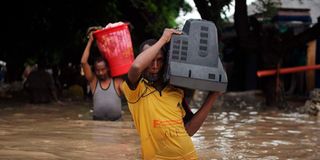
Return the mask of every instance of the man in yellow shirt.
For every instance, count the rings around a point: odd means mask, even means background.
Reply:
[[[129,108],[133,118],[134,123],[140,137],[142,149],[142,157],[147,160],[160,159],[198,159],[195,149],[190,137],[199,129],[207,116],[219,94],[214,92],[210,93],[202,106],[187,123],[183,124],[183,118],[186,113],[182,106],[184,94],[183,90],[166,83],[163,78],[166,54],[162,48],[167,43],[170,41],[172,34],[182,34],[178,31],[173,29],[165,29],[161,38],[157,41],[150,41],[143,44],[142,47],[143,52],[137,56],[128,73],[128,78],[121,86],[124,94],[128,102]]]

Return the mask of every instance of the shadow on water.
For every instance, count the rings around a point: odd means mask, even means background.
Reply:
[[[90,102],[83,102],[69,102],[64,106],[60,106],[56,104],[40,105],[13,103],[0,103],[0,159],[50,159],[54,160],[67,159],[89,159],[93,160],[106,159],[140,159],[140,148],[139,139],[137,135],[127,108],[124,107],[123,117],[120,121],[112,122],[91,120],[91,109]],[[261,101],[256,99],[251,102],[238,96],[234,97],[230,94],[223,97],[217,104],[200,129],[192,138],[198,152],[200,159],[252,159],[266,160],[289,159],[305,159],[312,160],[320,157],[320,139],[319,141],[320,130],[319,119],[308,115],[295,113],[287,113],[273,109],[267,110],[262,108]],[[193,111],[197,110],[196,102],[194,105]]]

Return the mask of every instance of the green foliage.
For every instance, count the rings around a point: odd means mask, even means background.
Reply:
[[[183,2],[182,7],[181,8],[183,12],[187,13],[192,11],[192,7],[187,3]]]
[[[223,7],[220,14],[221,16],[221,22],[222,24],[229,23],[230,23],[229,16],[228,18],[227,12],[232,8],[230,7],[235,7],[233,6],[232,6],[231,2],[232,0],[228,1],[223,1],[226,2]]]
[[[164,0],[159,1],[157,0],[132,0],[131,2],[134,8],[143,12],[143,17],[147,20],[146,23],[145,31],[149,34],[155,37],[157,37],[161,35],[163,29],[169,27],[176,27],[177,25],[175,21],[176,17],[178,17],[180,8],[181,9],[187,12],[192,10],[191,6],[182,0],[174,0],[176,1]]]
[[[173,27],[176,25],[175,20],[178,15],[180,9],[190,11],[191,7],[182,0],[165,0],[161,1],[151,0],[85,0],[79,1],[75,0],[53,1],[23,1],[18,3],[14,1],[9,2],[0,6],[0,15],[3,25],[1,27],[2,36],[0,50],[1,54],[0,59],[4,60],[10,63],[23,63],[27,58],[34,57],[38,60],[38,57],[44,57],[53,63],[59,63],[70,62],[79,63],[81,55],[86,43],[86,31],[89,26],[104,26],[109,23],[121,21],[130,22],[132,27],[131,32],[134,43],[136,45],[146,38],[159,36],[165,27]]]
[[[225,22],[228,22],[228,20],[226,16],[225,15],[225,13],[229,7],[231,7],[231,5],[230,5],[232,0],[194,0],[194,2],[200,14],[202,19],[204,19],[212,21],[215,23],[218,29],[222,28]],[[223,15],[224,17],[222,17]]]
[[[272,0],[258,0],[252,3],[253,5],[256,9],[256,11],[254,12],[261,14],[261,16],[266,18],[267,19],[271,19],[274,15],[275,17],[276,11],[277,13],[277,9],[280,5],[280,2],[279,2]]]

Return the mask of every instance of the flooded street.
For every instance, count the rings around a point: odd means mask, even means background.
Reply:
[[[91,121],[90,102],[69,102],[64,106],[60,106],[55,104],[43,105],[0,103],[0,159],[20,160],[21,159],[41,159],[58,160],[62,159],[97,160],[108,159],[113,160],[140,159],[140,146],[138,136],[132,122],[128,112],[125,108],[122,120],[115,122],[95,121]],[[198,152],[200,159],[217,159],[221,160],[228,159],[251,159],[268,160],[287,159],[293,160],[297,159],[312,160],[320,158],[320,121],[318,117],[295,113],[286,113],[282,111],[274,110],[262,110],[247,104],[240,109],[236,107],[226,109],[216,108],[209,115],[202,127],[192,138]]]
[[[286,159],[294,160],[303,159],[314,160],[320,158],[320,138],[319,140],[320,130],[319,120],[304,115],[292,113],[290,114],[271,112],[264,112],[260,113],[255,111],[245,111],[241,112],[232,112],[212,113],[207,120],[199,132],[193,136],[193,139],[201,158],[206,159],[240,159],[279,160]]]
[[[90,159],[94,160],[105,159],[128,159],[130,157],[138,157],[139,151],[138,137],[131,121],[125,120],[114,122],[92,121],[88,117],[89,108],[82,104],[69,104],[65,106],[47,105],[28,105],[17,108],[6,107],[1,109],[0,118],[0,159],[37,159],[41,160],[46,159],[54,160],[65,159]]]

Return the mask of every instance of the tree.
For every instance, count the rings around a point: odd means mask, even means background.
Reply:
[[[72,62],[75,64],[79,63],[80,57],[86,41],[86,31],[88,27],[97,25],[104,26],[108,23],[122,21],[130,23],[133,42],[135,47],[143,40],[147,38],[160,36],[164,27],[173,27],[176,25],[174,20],[178,15],[180,9],[186,10],[190,10],[190,6],[182,0],[171,1],[167,0],[162,1],[150,0],[145,1],[141,0],[99,0],[93,1],[87,0],[79,1],[73,0],[57,1],[23,1],[21,2],[11,1],[0,6],[0,15],[2,23],[0,30],[2,36],[0,50],[0,60],[7,61],[8,67],[9,81],[19,80],[23,67],[23,63],[29,58],[45,57],[51,63],[63,63]]]
[[[318,23],[313,26],[309,29],[297,35],[280,34],[275,28],[264,28],[258,20],[253,16],[248,17],[246,0],[235,0],[234,26],[236,31],[236,55],[234,59],[236,64],[234,68],[235,72],[235,82],[230,83],[237,83],[238,90],[242,90],[255,89],[256,77],[255,75],[257,67],[261,69],[265,69],[276,68],[283,58],[285,56],[291,53],[292,49],[305,44],[309,41],[319,37],[320,33],[320,24]],[[194,1],[203,20],[204,19],[212,21],[216,24],[218,28],[223,28],[223,19],[220,17],[224,7],[230,4],[231,0],[196,0]],[[257,11],[263,16],[271,17],[275,14],[279,4],[271,0],[258,0],[253,4],[257,6]],[[281,96],[275,94],[275,78],[270,77],[263,80],[261,85],[266,93],[267,103],[271,105],[276,103],[276,98]]]
[[[134,36],[134,41],[139,44],[147,38],[155,38],[159,37],[162,32],[164,28],[172,27],[176,27],[175,19],[178,17],[180,9],[186,12],[191,11],[191,7],[183,0],[174,0],[176,1],[164,0],[160,1],[154,0],[129,0],[131,1],[126,1],[119,7],[123,14],[123,18],[131,22],[133,26]]]
[[[276,13],[281,3],[279,2],[281,1],[269,0],[257,0],[251,4],[254,6],[255,10],[254,12],[258,14],[261,14],[262,17],[266,17],[270,18],[274,16],[275,16]]]
[[[297,35],[280,34],[273,28],[269,28],[262,30],[257,29],[257,35],[249,29],[251,25],[249,25],[250,19],[247,14],[246,4],[246,0],[236,0],[235,7],[235,13],[234,17],[235,21],[235,25],[240,46],[241,54],[246,54],[251,53],[252,48],[261,48],[260,52],[256,52],[256,54],[259,53],[262,58],[260,69],[264,69],[277,68],[285,56],[291,53],[292,49],[296,48],[305,44],[310,41],[319,37],[320,35],[320,24],[318,23],[301,33]],[[282,96],[276,89],[277,85],[275,77],[265,78],[262,85],[266,95],[267,104],[272,105],[279,105],[279,99],[280,101]],[[254,27],[258,25],[253,25],[252,29],[260,27]],[[257,36],[250,36],[252,33]]]
[[[229,6],[232,0],[194,0],[194,2],[200,14],[202,19],[208,20],[214,22],[219,30],[222,26],[224,21],[222,17],[221,16],[222,13],[224,13],[224,8]]]

